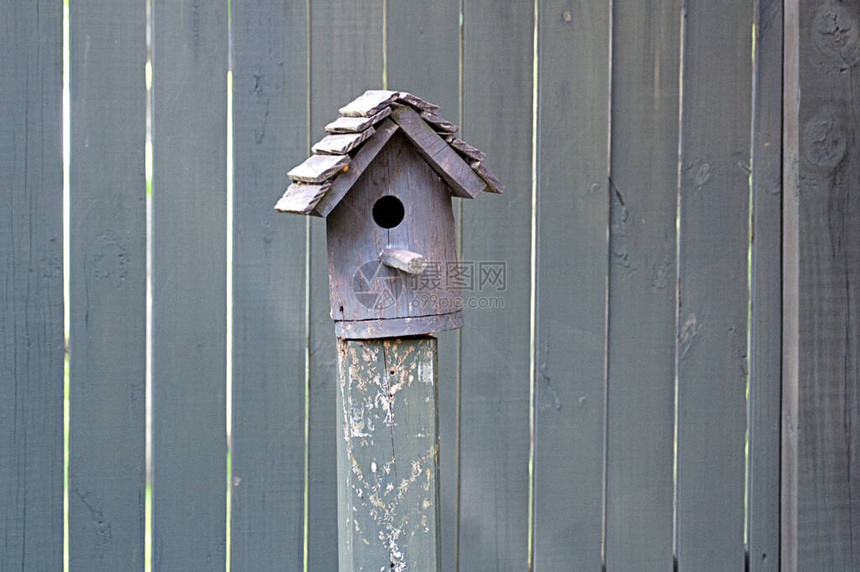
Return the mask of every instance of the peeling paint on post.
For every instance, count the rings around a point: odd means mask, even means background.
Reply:
[[[438,482],[438,419],[436,401],[437,343],[434,337],[375,340],[338,340],[338,460],[339,572],[438,572],[440,560]]]

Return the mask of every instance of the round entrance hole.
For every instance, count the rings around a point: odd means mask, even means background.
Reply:
[[[377,200],[373,207],[372,212],[373,219],[380,227],[388,229],[396,227],[402,222],[405,213],[403,204],[398,198],[392,195],[386,195]]]

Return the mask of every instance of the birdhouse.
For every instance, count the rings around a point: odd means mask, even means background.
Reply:
[[[472,199],[483,191],[503,193],[504,185],[483,166],[485,154],[456,137],[458,126],[438,116],[439,107],[405,92],[370,90],[340,109],[340,116],[325,127],[328,134],[312,147],[313,155],[287,173],[292,182],[275,208],[280,211],[326,218],[331,311],[338,338],[363,339],[420,335],[462,327],[461,270],[456,251],[452,197]]]

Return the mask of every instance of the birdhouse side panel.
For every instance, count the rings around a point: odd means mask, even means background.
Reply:
[[[398,133],[389,142],[327,218],[330,283],[333,320],[341,321],[390,320],[461,312],[460,292],[446,284],[445,271],[456,262],[454,225],[450,191],[433,169],[421,158],[405,137]],[[423,273],[414,274],[393,268],[382,262],[381,255],[387,247],[409,251],[422,256],[427,263]]]

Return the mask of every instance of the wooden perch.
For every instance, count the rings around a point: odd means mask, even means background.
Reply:
[[[421,255],[411,251],[403,249],[399,249],[391,247],[387,247],[382,253],[380,257],[382,263],[390,267],[395,268],[414,275],[418,275],[422,273],[427,265],[426,259]]]

